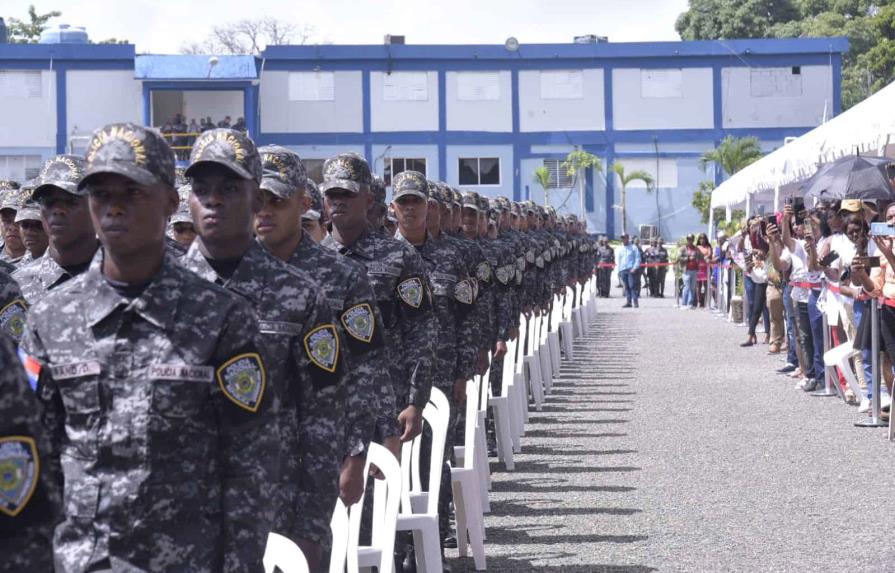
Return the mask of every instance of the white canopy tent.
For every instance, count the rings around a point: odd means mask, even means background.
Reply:
[[[895,85],[894,82],[852,108],[764,157],[732,176],[713,191],[711,201],[712,210],[721,207],[727,208],[728,214],[733,207],[745,205],[747,211],[751,211],[753,205],[766,204],[779,211],[779,199],[797,193],[800,182],[814,174],[820,165],[849,154],[862,153],[882,156],[891,137],[895,138]]]

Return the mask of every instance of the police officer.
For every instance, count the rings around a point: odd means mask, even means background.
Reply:
[[[371,189],[372,177],[367,162],[354,154],[343,154],[327,160],[324,164],[322,190],[332,225],[332,234],[324,238],[323,245],[361,263],[365,268],[385,325],[386,340],[389,347],[390,376],[396,397],[397,411],[391,416],[380,416],[377,420],[377,435],[397,457],[401,441],[409,441],[421,433],[422,411],[429,399],[435,356],[435,343],[431,333],[435,331],[435,319],[428,294],[430,290],[425,268],[418,254],[408,246],[370,230],[367,216],[372,200]]]
[[[49,291],[87,270],[98,248],[95,230],[90,215],[86,190],[77,186],[84,174],[84,158],[72,155],[60,155],[48,160],[43,167],[38,184],[33,193],[33,200],[38,204],[48,232],[49,246],[45,256],[19,267],[12,276],[19,284],[28,304],[33,305]]]
[[[3,180],[0,183],[0,229],[2,236],[3,248],[0,252],[0,261],[16,264],[26,254],[26,250],[19,227],[15,222],[16,213],[22,204],[22,194],[19,184],[13,181]]]
[[[304,196],[304,211],[301,216],[301,223],[303,231],[317,244],[321,243],[327,234],[325,211],[323,205],[323,201],[322,196],[314,180],[308,179]]]
[[[191,191],[191,185],[187,183],[177,188],[180,199],[178,209],[169,221],[169,225],[168,236],[184,249],[189,249],[196,237],[196,232],[190,211],[188,202]]]
[[[0,331],[0,398],[0,468],[3,494],[0,498],[0,550],[3,556],[2,571],[50,572],[54,570],[52,541],[54,528],[59,518],[62,484],[58,458],[52,455],[39,416],[39,405],[16,355],[15,343],[7,336]]]
[[[247,300],[254,309],[260,333],[259,346],[266,365],[272,406],[279,421],[281,474],[274,486],[278,504],[273,529],[293,539],[302,548],[313,570],[319,568],[323,545],[328,538],[330,517],[338,492],[338,474],[343,455],[344,389],[342,378],[345,371],[341,337],[318,285],[311,276],[280,261],[253,238],[254,216],[262,205],[262,164],[254,143],[242,132],[221,127],[201,133],[194,144],[186,174],[192,181],[189,203],[198,236],[181,263],[200,277],[220,285]]]
[[[384,221],[387,213],[386,196],[386,189],[384,181],[379,176],[374,176],[371,185],[371,191],[373,198],[373,202],[368,212],[368,221],[371,227],[374,231],[382,234],[386,233]]]
[[[346,376],[345,433],[346,448],[340,476],[340,497],[349,506],[359,500],[363,491],[366,444],[374,439],[375,418],[383,413],[394,414],[396,407],[394,391],[387,374],[388,368],[382,320],[363,265],[316,244],[303,230],[300,220],[305,210],[305,191],[308,181],[305,169],[298,155],[280,146],[261,147],[263,204],[254,221],[255,232],[259,240],[274,256],[313,277],[326,295],[326,300],[346,343],[343,349],[352,365],[351,372]]]
[[[37,372],[37,391],[53,452],[60,454],[64,473],[65,520],[55,529],[56,572],[115,571],[189,571],[193,572],[250,571],[259,569],[269,529],[269,492],[275,477],[276,443],[265,364],[256,349],[257,325],[250,307],[237,297],[183,269],[165,252],[166,219],[176,211],[178,199],[174,186],[174,154],[162,137],[152,130],[132,124],[110,124],[96,131],[88,146],[85,175],[78,186],[88,192],[90,212],[102,246],[88,270],[50,292],[31,308],[21,350]]]
[[[664,292],[669,260],[669,254],[663,243],[661,236],[655,240],[656,245],[653,251],[653,257],[658,265],[656,275],[656,295],[660,298],[664,298]]]
[[[596,255],[598,270],[598,286],[599,296],[605,298],[609,298],[611,289],[611,275],[615,260],[615,254],[614,249],[610,246],[607,238],[604,236],[599,239]]]

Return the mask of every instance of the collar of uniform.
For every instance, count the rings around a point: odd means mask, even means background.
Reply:
[[[350,254],[359,256],[366,259],[375,260],[375,250],[372,243],[370,229],[365,229],[355,242],[350,246],[346,246],[341,243],[331,234],[327,235],[322,243],[326,246],[333,248],[341,254]],[[342,252],[347,249],[347,253]]]
[[[291,265],[307,270],[311,263],[311,259],[316,257],[321,246],[315,243],[308,234],[303,232],[301,240],[287,262]]]
[[[257,271],[262,260],[268,253],[263,245],[256,241],[252,241],[243,255],[232,276],[222,282],[223,287],[235,292],[250,300],[254,300],[255,294],[253,285],[257,283]],[[214,283],[221,279],[198,248],[198,241],[194,241],[189,250],[182,260],[184,266],[204,279]]]
[[[60,282],[64,278],[69,276],[68,272],[59,265],[53,258],[48,251],[40,260],[37,264],[39,265],[39,279],[45,290],[48,290]]]
[[[166,250],[161,268],[141,295],[132,301],[129,301],[117,293],[102,275],[102,264],[104,251],[101,247],[95,255],[90,267],[84,274],[84,292],[91,294],[91,302],[86,311],[87,322],[91,326],[96,325],[121,306],[128,306],[144,319],[161,328],[166,328],[173,323],[177,307],[177,301],[181,280],[178,274],[176,259]]]

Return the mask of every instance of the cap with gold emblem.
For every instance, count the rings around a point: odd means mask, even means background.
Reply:
[[[424,199],[428,199],[429,195],[429,185],[424,175],[418,171],[407,170],[399,173],[392,179],[393,193],[393,201],[405,196],[415,196]]]
[[[373,180],[369,165],[365,159],[354,153],[343,153],[327,160],[324,164],[323,171],[323,180],[319,190],[324,194],[331,190],[339,189],[359,194],[364,189],[369,190]]]
[[[83,189],[94,175],[109,173],[121,175],[141,185],[152,185],[161,183],[173,188],[175,183],[175,159],[173,151],[161,135],[152,129],[129,123],[115,123],[103,127],[95,131],[88,146],[84,175],[78,185],[78,189]]]
[[[262,179],[262,168],[260,156],[254,142],[243,132],[225,128],[218,128],[203,132],[193,144],[190,159],[190,165],[183,174],[187,177],[191,177],[195,174],[197,166],[204,164],[216,164],[227,168],[241,178],[247,180],[252,180],[260,184]]]
[[[48,160],[43,167],[32,195],[34,201],[39,201],[41,196],[53,188],[58,188],[73,195],[82,196],[86,194],[83,189],[79,189],[78,185],[84,174],[85,168],[85,161],[82,157],[73,155],[59,155]]]
[[[300,190],[304,189],[307,184],[308,179],[306,170],[299,157],[296,153],[284,147],[275,145],[268,145],[257,149],[261,156],[262,170],[261,188],[270,192],[284,199],[292,197]]]

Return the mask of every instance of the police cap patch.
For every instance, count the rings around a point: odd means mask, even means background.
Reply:
[[[417,309],[421,306],[423,299],[423,286],[422,282],[419,278],[413,277],[400,282],[397,288],[399,296],[405,303],[413,308]]]
[[[256,353],[246,353],[235,356],[227,361],[217,369],[216,374],[218,382],[226,397],[238,406],[253,413],[257,411],[260,406],[266,386],[266,372],[260,355]]]
[[[20,299],[15,299],[0,310],[0,329],[8,334],[17,342],[20,340],[24,332],[27,309],[26,303]]]
[[[363,303],[350,308],[341,315],[341,321],[347,333],[354,338],[363,342],[368,343],[372,341],[375,328],[375,321],[372,308],[369,304]]]
[[[454,289],[454,295],[457,301],[461,302],[463,304],[470,305],[473,301],[473,288],[468,279],[457,283]]]
[[[482,261],[477,265],[476,272],[476,277],[479,281],[486,282],[490,282],[492,272],[490,264],[486,261]]]
[[[38,483],[40,467],[36,444],[33,438],[25,436],[0,437],[0,512],[9,516],[14,517],[22,511],[32,497]]]
[[[339,338],[334,324],[324,324],[316,327],[307,334],[304,339],[304,343],[307,355],[313,364],[326,371],[332,373],[336,371],[338,365],[339,353]]]

